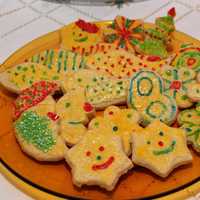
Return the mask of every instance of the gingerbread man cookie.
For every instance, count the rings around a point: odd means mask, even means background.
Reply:
[[[176,117],[177,109],[176,103],[173,98],[165,94],[164,93],[163,89],[164,91],[163,83],[161,77],[154,72],[152,71],[146,71],[142,70],[134,75],[132,78],[130,84],[128,99],[128,105],[134,109],[141,113],[143,120],[143,124],[144,126],[156,119],[158,119],[162,121],[167,124],[172,124],[174,121]]]
[[[178,116],[178,122],[185,131],[187,137],[188,143],[191,143],[194,149],[198,152],[200,152],[200,116],[200,108],[198,104],[196,108],[192,109],[185,110],[180,112]]]
[[[191,94],[191,92],[189,88],[191,88],[191,84],[195,83],[196,85],[196,74],[194,70],[184,67],[177,69],[173,67],[169,66],[166,66],[161,69],[160,74],[163,79],[164,83],[164,92],[175,99],[178,107],[183,108],[187,108],[191,106],[193,104],[189,97],[188,99],[187,93]]]
[[[135,55],[121,48],[115,47],[114,45],[106,44],[101,44],[101,48],[98,49],[98,50],[86,57],[86,62],[87,68],[95,70],[99,72],[102,72],[120,79],[123,78],[129,78],[138,71],[145,68],[151,70],[155,71],[159,71],[162,67],[163,65],[168,64],[170,63],[173,57],[174,56],[171,56],[166,59],[162,59],[158,56],[154,56],[150,55],[146,56],[142,55]]]
[[[113,190],[120,176],[124,174],[133,167],[133,165],[129,158],[126,155],[123,150],[120,137],[115,135],[109,134],[102,135],[98,130],[94,130],[92,131],[88,131],[84,138],[80,142],[74,146],[68,151],[67,151],[65,155],[65,159],[72,169],[73,183],[79,187],[83,185],[97,185],[108,190]]]
[[[132,109],[121,109],[115,106],[109,106],[104,112],[104,116],[102,117],[97,117],[92,120],[89,125],[89,129],[96,130],[97,130],[103,134],[111,133],[115,135],[119,135],[122,139],[123,144],[123,148],[126,154],[130,156],[131,150],[131,145],[130,147],[131,139],[131,133],[142,129],[138,124],[140,121],[140,116],[138,112]]]
[[[85,134],[87,129],[84,125],[86,125],[89,121],[89,119],[93,116],[95,111],[93,106],[89,103],[86,100],[85,96],[85,92],[83,88],[77,88],[69,91],[64,96],[59,99],[56,105],[56,113],[59,115],[60,119],[60,133],[63,138],[67,144],[71,146],[72,145],[76,144]]]
[[[162,177],[167,177],[172,170],[177,167],[181,165],[189,163],[192,161],[192,157],[188,148],[187,147],[186,139],[184,131],[179,128],[172,128],[157,120],[141,131],[134,133],[132,136],[132,142],[133,146],[132,147],[133,151],[132,154],[132,158],[133,162],[149,169],[158,175]]]
[[[66,92],[72,88],[80,87],[85,89],[86,100],[92,104],[97,109],[102,109],[110,105],[123,103],[126,102],[127,95],[128,91],[128,87],[129,81],[127,80],[119,80],[111,77],[102,73],[101,73],[91,70],[82,69],[75,73],[71,74],[68,75],[62,83],[63,90]]]
[[[61,138],[58,134],[58,117],[55,113],[55,102],[51,96],[47,96],[44,100],[35,105],[27,110],[23,112],[14,124],[16,135],[17,140],[20,145],[22,150],[27,154],[37,160],[42,161],[56,161],[64,159],[64,152],[67,148]]]

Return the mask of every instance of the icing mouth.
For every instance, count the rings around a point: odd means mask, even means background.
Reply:
[[[107,161],[101,164],[95,164],[92,166],[92,170],[96,170],[94,171],[99,170],[100,170],[108,168],[114,161],[114,157],[112,156],[110,157],[109,157]]]
[[[88,40],[88,36],[84,37],[78,39],[74,39],[74,41],[79,42],[84,42]]]
[[[155,155],[160,155],[167,154],[173,151],[176,144],[176,141],[172,141],[172,142],[169,147],[166,148],[162,150],[154,150],[153,153]]]

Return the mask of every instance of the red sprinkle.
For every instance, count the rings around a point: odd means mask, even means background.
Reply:
[[[179,90],[180,89],[182,84],[181,81],[175,80],[171,83],[170,88],[171,89]]]
[[[158,56],[148,56],[147,59],[148,61],[155,62],[156,61],[160,61],[162,59]]]
[[[100,146],[99,149],[99,151],[104,151],[105,148],[102,146]]]
[[[96,25],[85,21],[81,19],[80,19],[74,23],[76,24],[76,25],[84,31],[88,32],[89,33],[96,33],[100,30],[99,29]]]
[[[59,117],[56,113],[50,112],[48,112],[47,115],[51,120],[56,121],[58,118],[59,120]]]
[[[93,111],[94,107],[89,103],[88,102],[84,103],[83,109],[87,112],[89,112]]]

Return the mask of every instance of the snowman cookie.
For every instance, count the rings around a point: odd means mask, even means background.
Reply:
[[[138,131],[142,129],[138,124],[140,121],[140,116],[138,112],[132,109],[121,109],[115,106],[109,106],[104,112],[104,116],[102,117],[97,117],[92,120],[89,124],[89,129],[93,130],[97,130],[103,134],[111,133],[115,135],[119,135],[122,139],[123,147],[124,150],[127,155],[130,155],[131,151],[131,133],[135,131]]]
[[[67,148],[61,138],[58,134],[58,117],[55,113],[55,105],[56,103],[51,96],[47,96],[44,100],[35,105],[24,112],[23,112],[14,124],[16,138],[23,152],[24,152],[33,158],[39,161],[56,161],[64,159],[64,152]]]
[[[56,112],[60,118],[60,133],[62,137],[69,146],[73,145],[77,143],[85,134],[87,129],[84,125],[88,123],[90,118],[94,115],[95,111],[94,107],[89,103],[86,101],[84,89],[80,88],[76,88],[69,91],[64,96],[59,99],[56,105]]]
[[[66,161],[72,169],[72,179],[74,184],[79,187],[83,185],[97,185],[109,191],[113,190],[121,175],[125,174],[127,171],[133,167],[131,160],[127,157],[123,150],[120,137],[112,134],[102,134],[97,130],[90,130],[80,142],[74,146],[68,151],[66,151],[65,157]]]
[[[161,77],[154,72],[152,71],[147,71],[141,70],[133,76],[130,83],[128,99],[128,106],[136,110],[141,113],[143,119],[142,120],[143,125],[145,126],[149,123],[156,119],[158,119],[162,121],[167,124],[172,124],[176,118],[177,108],[175,100],[171,97],[165,94],[164,93],[164,88],[163,83]]]
[[[197,104],[196,110],[195,108],[181,111],[178,116],[178,122],[185,131],[187,138],[188,143],[192,144],[193,148],[198,152],[200,152],[200,116],[200,106]]]
[[[145,167],[149,169],[158,175],[162,177],[167,177],[172,170],[177,167],[184,164],[190,163],[192,160],[192,156],[187,146],[186,138],[185,134],[183,130],[179,128],[172,128],[157,120],[156,120],[143,130],[139,132],[134,133],[132,136],[132,158],[133,162],[141,166]]]
[[[161,69],[160,74],[164,82],[164,92],[168,95],[172,97],[176,100],[177,106],[181,108],[187,108],[191,106],[193,104],[191,100],[189,100],[193,98],[188,98],[188,94],[192,96],[192,95],[196,95],[193,93],[196,93],[195,87],[196,83],[196,75],[195,71],[191,69],[186,67],[182,67],[178,69],[175,68],[170,66],[166,66]],[[192,90],[191,91],[191,87],[192,85]],[[194,85],[195,88],[193,88]]]
[[[65,92],[66,92],[72,88],[80,87],[85,89],[86,100],[92,104],[97,109],[102,109],[110,105],[116,104],[120,104],[126,102],[126,101],[128,90],[129,81],[127,80],[119,80],[104,74],[92,70],[82,69],[75,73],[71,74],[68,75],[62,83],[62,87]]]

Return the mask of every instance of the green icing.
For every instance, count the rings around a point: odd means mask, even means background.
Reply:
[[[52,131],[53,130],[49,129],[50,121],[47,117],[41,116],[40,116],[36,113],[32,111],[26,111],[28,112],[24,112],[20,118],[16,123],[15,126],[18,134],[28,143],[30,143],[34,145],[35,147],[44,152],[48,152],[52,147],[52,146],[56,144],[56,142],[54,138],[53,137]]]
[[[166,34],[163,33],[165,32],[162,32],[156,29],[149,29],[147,30],[148,34],[149,34],[153,37],[163,40],[165,40]]]
[[[158,155],[168,154],[169,153],[173,151],[175,147],[176,143],[175,139],[174,141],[172,141],[171,145],[169,147],[162,150],[155,150],[154,149],[153,154],[157,156]]]
[[[173,30],[174,32],[174,22],[173,17],[169,16],[163,16],[165,17],[161,17],[157,18],[155,22],[156,26],[157,26],[162,30],[168,33],[172,32]]]

